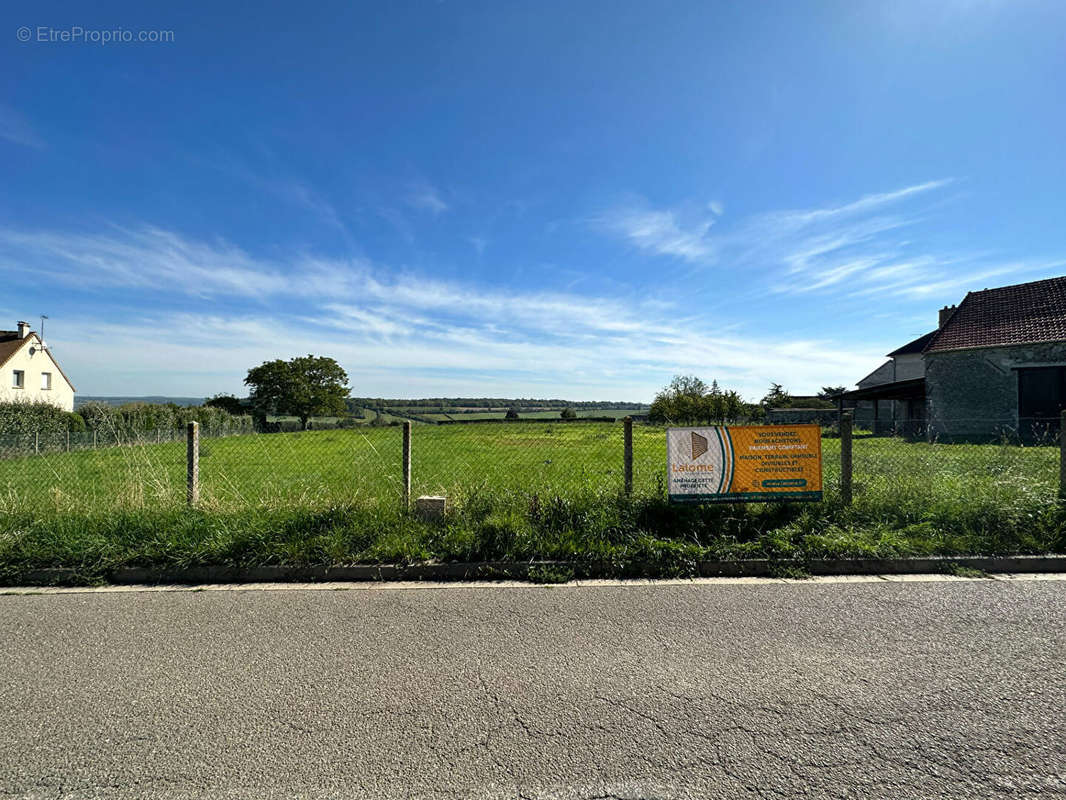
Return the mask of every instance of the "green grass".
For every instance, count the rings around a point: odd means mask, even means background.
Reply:
[[[826,500],[822,503],[671,507],[664,499],[665,443],[662,429],[634,427],[635,491],[631,497],[622,496],[622,425],[548,422],[414,427],[413,494],[446,494],[450,509],[446,523],[424,523],[401,511],[401,430],[369,427],[203,440],[200,465],[201,503],[196,510],[185,509],[184,443],[169,443],[54,454],[0,461],[0,578],[15,582],[29,568],[60,566],[75,568],[83,580],[95,580],[119,564],[161,566],[368,563],[498,560],[574,562],[578,578],[584,565],[604,565],[615,574],[688,575],[702,559],[769,558],[778,560],[853,557],[1035,553],[1066,550],[1063,509],[1057,501],[1058,451],[1054,448],[928,444],[869,438],[854,442],[855,501],[846,508],[839,499],[839,441],[824,438]]]

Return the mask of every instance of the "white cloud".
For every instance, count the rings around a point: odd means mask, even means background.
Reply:
[[[622,236],[638,248],[655,254],[677,257],[690,262],[699,262],[707,259],[715,252],[706,237],[713,223],[713,219],[707,217],[683,224],[676,212],[635,207],[627,207],[613,210],[597,218],[596,223],[604,229]]]
[[[42,150],[46,144],[33,128],[26,117],[11,107],[0,105],[0,138],[16,144]]]
[[[304,253],[258,255],[224,240],[202,241],[156,227],[111,227],[95,233],[0,230],[0,270],[23,284],[60,285],[105,297],[123,312],[123,323],[75,316],[63,321],[58,313],[50,336],[77,386],[88,394],[237,392],[246,369],[263,360],[312,352],[336,356],[351,374],[356,393],[369,395],[484,394],[646,399],[674,373],[694,373],[740,390],[752,400],[762,395],[772,379],[801,394],[829,384],[849,384],[878,364],[887,344],[901,343],[923,331],[833,326],[834,336],[804,333],[803,324],[787,314],[776,320],[773,294],[829,297],[853,317],[884,296],[898,314],[957,300],[967,290],[1045,275],[1064,261],[994,261],[990,256],[923,252],[901,232],[914,233],[916,214],[889,207],[935,191],[945,182],[930,182],[830,207],[759,214],[722,233],[713,228],[707,208],[693,216],[635,205],[599,217],[597,224],[647,253],[685,260],[698,272],[723,264],[744,277],[745,298],[758,295],[761,302],[745,304],[718,286],[712,313],[704,281],[688,280],[685,292],[668,300],[641,284],[592,294],[546,289],[509,288],[438,278],[351,258],[330,258]],[[110,354],[113,341],[133,342],[117,366]],[[132,313],[159,303],[184,310]],[[730,304],[762,317],[738,317]],[[220,315],[221,299],[233,313]]]
[[[451,209],[449,204],[443,199],[439,190],[430,184],[424,182],[413,187],[407,198],[407,203],[418,210],[427,211],[436,216]]]
[[[266,359],[312,353],[334,356],[349,372],[354,393],[373,396],[413,394],[481,394],[563,396],[578,399],[647,399],[677,371],[715,377],[755,399],[773,379],[802,392],[832,381],[845,383],[864,373],[876,353],[845,353],[830,341],[802,340],[781,345],[758,338],[714,335],[710,331],[669,328],[666,320],[649,321],[638,337],[603,335],[580,338],[548,328],[504,331],[473,318],[446,324],[417,317],[408,323],[397,309],[332,308],[321,317],[195,315],[186,313],[143,315],[119,322],[63,317],[51,339],[57,355],[84,394],[126,394],[165,393],[191,395],[240,390],[246,369]],[[124,342],[121,360],[114,357],[114,342]]]
[[[103,319],[55,313],[51,338],[64,367],[85,394],[171,393],[185,395],[239,390],[245,370],[263,360],[312,352],[333,355],[351,372],[356,392],[375,395],[403,394],[403,387],[418,386],[421,393],[482,394],[494,385],[501,394],[648,399],[674,372],[693,372],[720,380],[755,398],[772,378],[800,391],[863,373],[868,355],[843,354],[838,343],[814,338],[781,345],[773,335],[753,336],[726,323],[691,316],[686,309],[642,293],[597,296],[555,291],[492,288],[387,270],[359,260],[295,256],[290,259],[260,259],[225,241],[202,242],[157,228],[113,228],[98,234],[0,231],[0,266],[27,281],[63,282],[83,291],[101,289],[122,312]],[[145,292],[170,306],[200,311],[153,311]],[[238,301],[229,314],[218,312],[220,296]],[[115,342],[124,342],[121,359],[114,359]]]
[[[678,210],[649,208],[644,202],[618,208],[595,219],[596,226],[654,255],[680,258],[692,264],[694,270],[725,269],[744,272],[776,294],[841,294],[852,298],[873,295],[891,296],[904,300],[951,299],[986,280],[1005,280],[1009,275],[1021,280],[1044,275],[1060,262],[1043,260],[1004,262],[984,253],[924,252],[909,234],[924,218],[924,209],[913,206],[953,183],[952,178],[923,182],[892,191],[869,194],[853,201],[813,208],[770,211],[744,219],[727,231],[713,224],[721,209],[709,203],[707,213],[684,217]]]
[[[256,261],[242,250],[224,241],[208,244],[187,239],[155,227],[129,229],[114,227],[107,233],[78,234],[65,232],[0,230],[0,263],[8,270],[33,274],[82,287],[151,289],[203,296],[216,295],[262,296],[292,291],[299,287],[279,266]]]

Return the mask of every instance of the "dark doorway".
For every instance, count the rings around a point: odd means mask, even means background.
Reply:
[[[1038,440],[1052,437],[1058,433],[1061,414],[1066,405],[1066,367],[1042,367],[1019,369],[1019,426],[1021,435],[1030,440]]]

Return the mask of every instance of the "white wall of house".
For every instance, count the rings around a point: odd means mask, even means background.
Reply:
[[[23,345],[0,369],[0,401],[49,402],[66,411],[73,411],[75,390],[65,379],[49,351],[40,351],[40,341],[34,332],[27,336]]]

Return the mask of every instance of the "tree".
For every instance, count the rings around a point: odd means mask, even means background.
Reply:
[[[240,400],[231,394],[219,393],[206,400],[203,406],[218,408],[232,415],[239,415],[247,413],[247,409],[242,404]]]
[[[842,386],[823,386],[817,396],[821,399],[831,401],[836,400],[838,396],[842,394],[846,391],[846,387]]]
[[[791,401],[791,396],[787,390],[783,389],[782,385],[777,383],[772,382],[769,390],[759,403],[766,408],[781,408],[788,407]]]
[[[505,415],[505,420],[519,420],[519,415],[518,410],[514,407],[510,407],[507,411]]]
[[[311,416],[339,415],[345,412],[345,400],[349,392],[347,374],[333,358],[309,356],[284,361],[280,359],[263,363],[249,371],[244,383],[250,387],[250,400],[258,414],[289,415],[298,417],[304,430]]]
[[[649,410],[649,421],[663,423],[710,423],[719,424],[745,416],[746,405],[738,393],[732,390],[722,390],[715,380],[709,386],[697,376],[674,376],[668,385],[657,394]]]
[[[576,419],[577,415],[576,411],[570,407],[566,407],[561,410],[560,414],[560,418],[566,420],[572,419]]]

